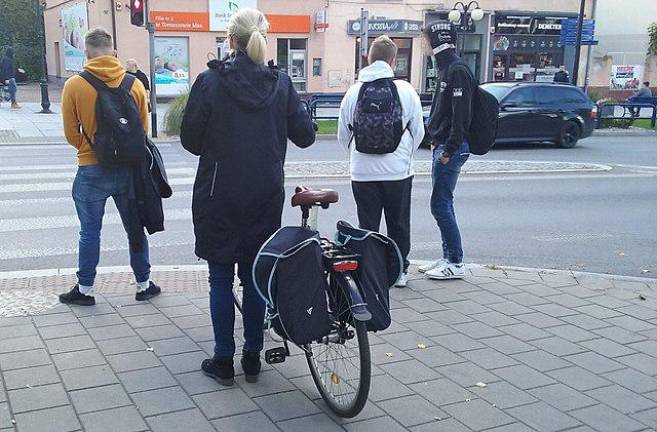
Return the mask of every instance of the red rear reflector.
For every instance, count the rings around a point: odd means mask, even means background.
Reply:
[[[341,261],[333,263],[333,269],[340,272],[347,271],[353,271],[357,270],[358,266],[358,262],[353,260],[344,260],[346,261]]]

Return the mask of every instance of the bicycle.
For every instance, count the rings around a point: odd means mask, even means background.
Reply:
[[[359,264],[359,256],[353,253],[346,248],[326,238],[321,238],[320,243],[324,266],[328,280],[327,297],[331,321],[330,332],[321,338],[300,347],[304,352],[314,382],[321,396],[332,411],[340,417],[350,418],[359,414],[366,404],[370,388],[371,374],[371,361],[370,348],[366,323],[371,317],[364,302],[357,280],[354,276]],[[327,208],[338,201],[338,193],[330,190],[312,190],[298,186],[292,200],[292,206],[301,208],[302,216],[301,227],[317,232],[317,221],[320,208]],[[290,341],[282,338],[283,346],[267,350],[265,354],[265,361],[270,364],[282,363],[290,354],[289,345]],[[235,304],[241,312],[242,286],[235,284],[233,291]],[[275,335],[271,328],[270,333],[276,341]]]

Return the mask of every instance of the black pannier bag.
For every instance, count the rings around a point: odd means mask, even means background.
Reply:
[[[389,295],[389,290],[399,278],[403,271],[403,261],[399,250],[395,242],[388,237],[379,233],[354,227],[341,220],[337,225],[336,242],[347,247],[353,252],[360,255],[358,268],[356,276],[369,312],[372,314],[372,318],[366,323],[369,331],[381,331],[389,327],[391,323]]]
[[[253,278],[255,288],[267,305],[267,316],[277,334],[298,345],[310,343],[329,334],[331,326],[327,303],[327,293],[328,285],[318,232],[300,227],[283,227],[265,242],[255,259],[253,267]]]

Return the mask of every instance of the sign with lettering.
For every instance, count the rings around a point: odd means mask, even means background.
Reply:
[[[423,21],[407,20],[368,20],[368,31],[369,35],[380,35],[384,34],[391,35],[421,35]],[[361,24],[360,20],[348,20],[348,26],[347,33],[351,35],[360,35],[361,29]]]
[[[515,15],[495,14],[495,34],[518,35],[522,34],[527,35],[543,35],[560,36],[564,20],[570,18],[565,16],[548,16],[526,15]]]

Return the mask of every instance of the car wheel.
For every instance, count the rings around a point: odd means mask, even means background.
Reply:
[[[581,134],[579,125],[573,121],[569,121],[562,127],[557,145],[560,148],[571,148],[575,147],[579,139]]]

